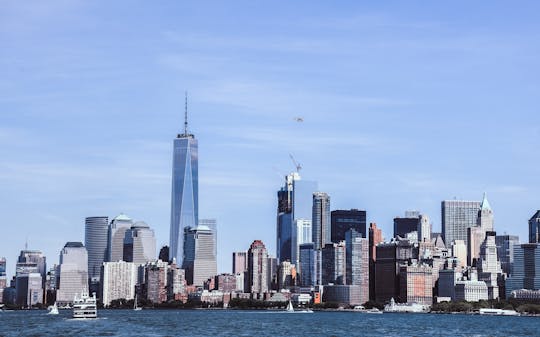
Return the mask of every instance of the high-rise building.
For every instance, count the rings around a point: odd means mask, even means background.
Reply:
[[[495,240],[496,232],[488,231],[485,239],[481,246],[477,267],[479,280],[486,282],[488,289],[488,295],[489,299],[499,299],[499,289],[498,282],[502,277],[502,270],[500,262],[497,255],[497,248]]]
[[[126,232],[130,229],[133,224],[133,220],[124,214],[120,214],[111,221],[109,228],[108,252],[109,254],[107,261],[112,262],[121,261],[125,261],[124,256],[124,243]]]
[[[105,262],[103,265],[102,298],[104,306],[109,306],[113,300],[121,299],[130,300],[134,299],[135,295],[135,287],[137,283],[137,267],[135,263],[122,261],[118,261],[116,262]]]
[[[154,231],[144,222],[140,221],[133,224],[129,229],[125,231],[123,246],[123,260],[127,262],[132,262],[139,265],[156,259],[156,238],[155,240]]]
[[[268,255],[267,262],[267,277],[268,289],[271,290],[277,290],[277,281],[278,267],[278,263],[277,258],[270,255]]]
[[[288,261],[284,261],[279,264],[277,281],[278,285],[278,289],[285,289],[296,285],[296,269],[294,264],[292,264]]]
[[[377,228],[376,223],[370,223],[368,239],[369,239],[369,274],[370,290],[369,292],[371,300],[375,300],[375,274],[376,252],[376,247],[378,244],[383,242],[383,238],[381,229]]]
[[[215,290],[221,291],[224,292],[234,292],[236,289],[236,279],[235,275],[229,274],[220,274],[216,276],[215,277]]]
[[[425,264],[413,264],[400,267],[400,294],[399,301],[406,303],[416,303],[424,305],[432,305],[433,299],[433,280],[432,267]]]
[[[480,247],[484,241],[486,237],[486,233],[483,228],[479,226],[475,226],[467,228],[467,264],[470,266],[475,266],[480,254]]]
[[[232,271],[233,269],[233,274],[242,273],[247,271],[247,252],[233,252],[232,260],[233,262]]]
[[[344,285],[346,280],[346,262],[345,258],[346,250],[345,241],[342,241],[338,243],[332,243],[326,244],[322,251],[322,284],[326,285],[331,284]]]
[[[322,249],[327,244],[332,243],[331,234],[331,221],[330,202],[330,198],[328,194],[324,192],[313,192],[312,207],[312,242],[316,244],[316,249]]]
[[[369,301],[369,242],[367,238],[363,238],[361,233],[351,228],[345,235],[346,251],[345,257],[346,261],[346,284],[360,286],[362,303]]]
[[[248,251],[248,288],[250,293],[262,294],[268,291],[268,254],[265,246],[263,242],[259,240],[255,240],[251,245]]]
[[[482,202],[480,206],[480,209],[478,213],[477,225],[481,228],[486,232],[490,231],[494,231],[494,220],[493,211],[487,198],[487,194],[484,193]]]
[[[201,286],[205,284],[203,283],[217,274],[217,268],[216,257],[214,254],[214,235],[209,227],[201,225],[195,228],[185,228],[184,243],[184,261],[182,267],[185,271],[186,277],[187,284]]]
[[[465,268],[467,265],[467,247],[465,246],[465,242],[462,240],[454,240],[453,244],[452,245],[452,256],[458,259],[459,263],[460,268]]]
[[[464,240],[468,246],[467,232],[467,228],[473,227],[477,226],[478,214],[482,203],[476,201],[446,200],[441,202],[442,224],[442,231],[443,239],[449,249],[450,248],[454,240]]]
[[[331,242],[339,242],[345,240],[345,234],[348,230],[353,229],[357,232],[361,234],[363,238],[367,238],[366,227],[366,210],[350,209],[352,210],[335,210],[331,212]]]
[[[144,267],[144,275],[145,279],[144,284],[144,292],[146,296],[146,299],[154,303],[162,303],[168,300],[168,263],[160,260],[156,261],[148,262]]]
[[[514,247],[519,245],[519,237],[514,235],[508,235],[497,235],[495,238],[497,249],[497,255],[501,264],[501,267],[504,273],[508,275],[512,274],[513,257]]]
[[[4,303],[3,294],[4,289],[7,287],[6,265],[6,258],[4,257],[0,257],[0,304]]]
[[[162,260],[163,261],[169,261],[169,246],[166,245],[162,247],[161,248],[158,255],[158,259]]]
[[[399,281],[399,267],[404,264],[407,264],[410,260],[418,257],[418,248],[410,240],[400,240],[387,243],[382,243],[376,246],[375,282],[375,297],[377,302],[385,303],[392,298],[399,298],[400,285]]]
[[[316,263],[317,259],[316,252],[317,252],[314,247],[314,243],[310,242],[311,243],[305,243],[300,245],[300,262],[299,271],[300,275],[299,280],[300,285],[307,287],[316,285],[316,269],[317,265]]]
[[[95,217],[87,217],[85,220],[85,244],[88,254],[88,272],[90,280],[90,292],[97,292],[99,287],[99,282],[101,278],[101,269],[103,262],[107,261],[108,255],[108,241],[109,225],[107,216],[99,216]]]
[[[528,243],[514,246],[514,259],[512,275],[506,279],[506,298],[509,298],[512,291],[521,289],[536,290],[540,290],[540,244],[536,243]]]
[[[72,303],[76,295],[80,295],[82,291],[88,291],[88,254],[86,249],[81,242],[67,242],[62,250],[60,254],[60,264],[56,273],[57,280],[56,283],[56,301],[61,305]]]
[[[168,266],[167,273],[167,296],[168,300],[182,300],[187,297],[186,288],[185,271],[178,266],[174,262]]]
[[[186,106],[184,128],[183,134],[178,134],[174,141],[173,152],[172,181],[171,204],[170,247],[170,259],[172,261],[174,257],[179,265],[183,264],[183,256],[184,250],[183,246],[184,228],[193,228],[198,227],[198,143],[193,134],[188,133],[187,110],[187,97],[186,99]]]
[[[529,243],[540,243],[540,210],[537,210],[535,214],[531,217],[528,223],[529,223]]]
[[[277,227],[276,239],[277,249],[277,257],[279,262],[284,261],[289,261],[297,265],[298,261],[299,246],[301,243],[302,233],[297,233],[297,220],[302,219],[304,220],[303,224],[307,225],[307,221],[311,222],[313,228],[312,214],[313,194],[317,189],[317,183],[313,181],[302,180],[299,174],[295,172],[286,176],[285,184],[278,192]]]
[[[394,239],[398,236],[402,238],[411,239],[415,238],[419,242],[431,242],[431,226],[430,221],[428,216],[417,211],[405,211],[405,217],[398,217],[394,218]]]
[[[215,219],[199,219],[198,225],[201,226],[206,226],[210,228],[214,236],[213,238],[214,240],[214,254],[217,258],[217,241],[218,235],[217,220]]]

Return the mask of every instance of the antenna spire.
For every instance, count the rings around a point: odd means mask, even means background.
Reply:
[[[184,131],[184,135],[187,136],[188,134],[188,120],[187,103],[188,105],[187,98],[187,91],[185,91],[185,114]]]

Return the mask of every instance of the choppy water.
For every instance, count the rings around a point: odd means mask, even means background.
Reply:
[[[316,312],[311,314],[259,311],[231,311],[177,310],[100,310],[98,320],[74,320],[70,318],[71,310],[61,310],[58,316],[47,315],[45,311],[22,311],[0,312],[0,336],[132,336],[284,336],[505,336],[540,336],[540,317],[501,317],[470,315],[398,314],[373,315],[349,312]]]

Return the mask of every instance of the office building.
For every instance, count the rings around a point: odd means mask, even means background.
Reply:
[[[394,238],[400,237],[406,239],[412,239],[416,238],[416,241],[421,242],[431,242],[431,226],[429,218],[427,215],[421,214],[417,211],[405,211],[405,217],[398,217],[394,218]]]
[[[345,240],[338,243],[334,243],[326,244],[322,251],[322,284],[327,285],[329,284],[344,285],[346,280],[346,262],[345,258],[346,250]]]
[[[233,252],[233,254],[232,258],[233,264],[232,268],[233,274],[242,273],[247,271],[247,252]]]
[[[331,212],[331,242],[336,243],[345,240],[345,234],[348,230],[353,229],[357,232],[361,234],[363,238],[367,238],[366,227],[366,210],[350,209],[352,210],[335,210]]]
[[[323,302],[332,302],[347,306],[354,306],[361,305],[365,303],[362,291],[361,286],[353,285],[323,285]]]
[[[217,256],[217,243],[218,235],[217,220],[215,219],[199,219],[199,223],[198,221],[199,226],[207,226],[212,231],[214,243],[214,255]]]
[[[295,265],[290,263],[289,261],[284,261],[279,264],[277,275],[277,280],[278,290],[285,289],[289,288],[296,285],[296,278],[297,274]]]
[[[308,221],[310,221],[313,229],[312,213],[313,194],[317,189],[317,183],[312,181],[302,180],[299,173],[295,172],[286,176],[285,185],[277,192],[278,200],[276,236],[277,252],[277,258],[279,262],[284,261],[289,261],[294,264],[298,264],[299,245],[301,244],[303,233],[297,233],[298,225],[297,220],[303,219],[306,226]]]
[[[255,240],[250,246],[248,253],[248,281],[247,281],[249,292],[258,294],[262,294],[268,292],[268,286],[269,282],[268,277],[268,254],[265,246],[263,242],[259,240]]]
[[[504,273],[508,275],[512,274],[513,257],[514,247],[519,245],[519,237],[514,235],[508,235],[497,235],[495,238],[497,249],[497,255],[501,264],[501,267]]]
[[[481,203],[477,221],[477,226],[481,228],[486,232],[490,232],[494,231],[494,218],[493,211],[487,198],[487,194],[485,192]]]
[[[101,269],[103,262],[107,261],[108,257],[108,241],[109,225],[107,216],[98,216],[94,217],[87,217],[85,220],[85,242],[84,244],[87,250],[88,256],[88,272],[90,280],[90,292],[97,292],[99,287],[99,281],[101,277]]]
[[[512,291],[521,289],[536,290],[540,290],[540,244],[534,243],[528,243],[514,246],[514,253],[513,270],[511,276],[506,279],[506,295],[508,299]]]
[[[183,301],[187,299],[186,288],[185,271],[182,269],[176,263],[172,263],[168,265],[167,272],[167,299],[170,300],[178,301],[182,300]]]
[[[184,243],[184,236],[185,228],[193,228],[197,227],[199,221],[198,212],[198,143],[193,134],[188,133],[187,110],[187,97],[184,126],[184,132],[178,135],[174,141],[173,150],[172,181],[171,204],[170,246],[170,255],[169,260],[172,261],[174,257],[179,265],[183,265]]]
[[[464,241],[462,240],[454,240],[453,244],[452,245],[452,256],[458,259],[460,268],[464,268],[466,267],[468,262],[467,253],[467,246],[466,246]]]
[[[144,288],[145,298],[153,303],[162,303],[168,300],[168,263],[157,259],[157,261],[148,262],[144,267]]]
[[[346,268],[345,275],[347,285],[351,285],[360,286],[361,296],[362,303],[369,301],[369,239],[362,237],[362,233],[358,232],[353,229],[348,230],[345,236],[346,254],[345,252]]]
[[[314,248],[314,243],[305,243],[300,246],[300,256],[299,275],[299,285],[302,286],[307,287],[316,285],[317,256],[317,252]]]
[[[431,305],[433,297],[433,279],[432,267],[426,264],[418,264],[414,263],[410,265],[400,266],[399,274],[400,278],[399,302],[406,303],[416,303],[424,305]]]
[[[383,238],[381,229],[377,228],[376,223],[370,223],[368,235],[369,243],[369,278],[370,288],[369,292],[370,296],[370,300],[375,300],[375,274],[376,252],[376,247],[378,244],[383,242]]]
[[[128,300],[133,300],[135,297],[135,289],[137,282],[137,267],[135,263],[122,261],[118,261],[114,262],[104,262],[103,267],[102,296],[103,306],[109,306],[113,300],[123,299]]]
[[[0,257],[0,304],[4,303],[3,294],[4,289],[7,287],[7,283],[6,266],[6,258],[4,257]]]
[[[131,228],[133,224],[133,220],[124,214],[120,214],[112,220],[109,227],[109,231],[108,250],[109,256],[107,261],[112,262],[120,261],[124,260],[124,242],[127,231]]]
[[[123,246],[123,260],[127,262],[132,262],[137,265],[144,264],[147,262],[152,261],[156,259],[156,240],[154,235],[154,231],[144,222],[140,221],[134,223],[130,228],[125,231]]]
[[[312,242],[316,244],[316,249],[322,249],[327,244],[331,243],[331,221],[330,202],[330,198],[328,194],[323,192],[314,192],[312,199]]]
[[[480,247],[484,241],[486,237],[486,233],[482,227],[478,226],[467,228],[467,264],[470,266],[476,266],[476,263],[479,257],[480,251]]]
[[[488,299],[499,299],[499,289],[498,282],[502,277],[502,269],[497,254],[497,247],[495,241],[496,232],[486,231],[486,237],[480,248],[480,253],[477,265],[478,275],[478,279],[485,282],[488,288]]]
[[[214,235],[209,227],[205,226],[199,226],[195,228],[184,228],[184,261],[182,267],[185,271],[186,276],[186,280],[189,285],[203,286],[205,281],[214,277],[217,273],[217,266],[216,257],[214,254]]]
[[[226,274],[220,274],[215,276],[215,284],[214,289],[225,293],[228,293],[236,291],[236,279],[235,275],[224,273]]]
[[[60,306],[61,305],[72,303],[76,295],[80,296],[83,291],[88,291],[88,254],[86,249],[81,242],[67,242],[62,250],[60,254],[60,262],[55,276],[57,277],[56,285],[56,300]]]
[[[540,243],[540,210],[537,210],[535,214],[531,217],[528,223],[529,225],[529,243]]]
[[[476,201],[446,200],[441,202],[442,224],[442,235],[447,247],[450,248],[454,240],[463,240],[468,246],[467,231],[468,228],[477,226],[478,218],[478,214],[480,209],[481,203]]]
[[[16,298],[16,304],[22,307],[29,308],[35,305],[42,304],[44,303],[44,297],[43,278],[41,274],[37,272],[32,272],[27,269],[17,273],[16,278],[15,284]]]

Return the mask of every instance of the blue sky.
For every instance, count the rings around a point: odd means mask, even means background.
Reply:
[[[289,152],[303,165],[302,178],[318,181],[320,189],[331,194],[333,209],[366,208],[369,221],[378,223],[389,238],[393,218],[412,208],[431,216],[435,231],[440,229],[440,200],[455,198],[480,200],[485,190],[494,209],[496,230],[527,237],[527,219],[540,207],[538,166],[540,74],[538,63],[540,33],[539,6],[536,1],[510,2],[424,2],[404,1],[372,2],[243,1],[231,2],[131,1],[0,1],[0,210],[3,219],[0,235],[0,256],[7,256],[9,274],[13,272],[16,257],[28,238],[29,248],[44,250],[50,264],[57,263],[59,251],[66,241],[84,241],[84,217],[126,213],[134,219],[146,221],[156,232],[158,246],[168,244],[172,140],[182,127],[184,91],[189,90],[190,129],[199,140],[200,217],[217,218],[219,225],[218,269],[223,272],[231,270],[231,252],[246,249],[254,239],[262,239],[275,255],[276,192],[292,167]],[[303,123],[294,122],[297,115],[305,118]]]

